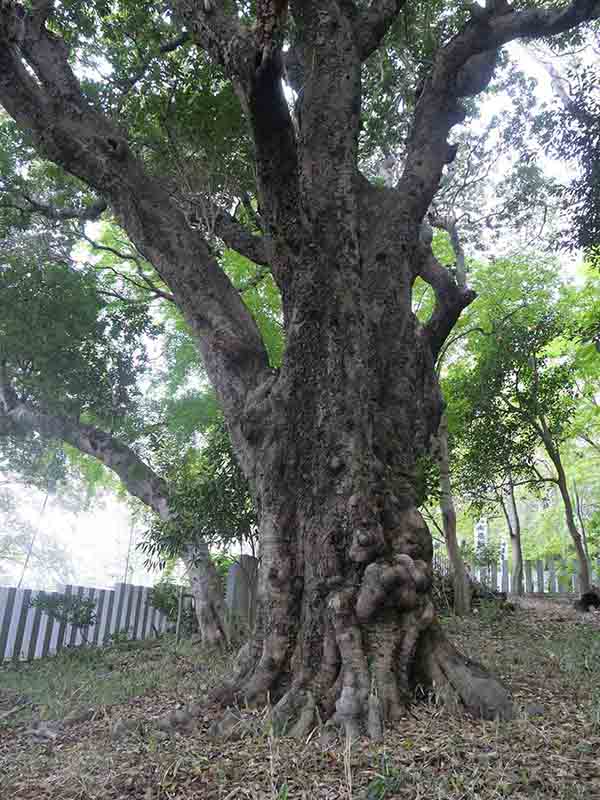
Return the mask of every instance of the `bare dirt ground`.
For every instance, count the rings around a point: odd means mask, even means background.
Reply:
[[[343,740],[324,748],[316,731],[305,741],[271,737],[267,710],[235,712],[243,721],[229,739],[212,738],[209,728],[222,711],[208,707],[188,722],[183,706],[202,701],[227,668],[227,660],[204,655],[188,642],[176,651],[172,640],[137,648],[116,647],[86,655],[69,655],[34,664],[0,669],[0,715],[23,701],[32,704],[0,721],[0,798],[13,800],[126,800],[232,800],[243,797],[253,800],[383,800],[387,798],[454,800],[548,798],[567,800],[600,798],[600,614],[581,615],[562,604],[539,600],[522,602],[513,613],[486,604],[467,620],[447,619],[444,626],[463,651],[494,669],[511,688],[517,712],[513,722],[483,722],[456,715],[430,699],[416,704],[398,726],[386,731],[384,743],[377,746],[365,739],[348,746]],[[37,737],[31,727],[39,719],[62,719],[62,726],[40,724]],[[182,723],[169,727],[167,714],[179,708]],[[91,717],[83,721],[64,720],[67,715]]]

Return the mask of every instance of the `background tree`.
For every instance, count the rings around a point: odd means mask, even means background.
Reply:
[[[523,481],[532,485],[550,481],[556,483],[564,505],[565,520],[578,556],[582,591],[588,591],[590,584],[589,563],[582,535],[577,525],[576,516],[561,452],[572,431],[572,422],[578,399],[577,376],[574,361],[559,343],[566,330],[564,320],[568,313],[565,300],[552,303],[550,293],[545,304],[541,306],[526,303],[498,325],[492,335],[480,337],[473,351],[477,362],[464,370],[452,390],[468,408],[462,423],[465,434],[462,456],[462,473],[466,486],[473,494],[485,497],[486,488],[495,491],[505,511],[512,538],[521,531],[513,487]],[[549,472],[541,471],[536,464],[536,452],[541,447],[553,468]],[[513,557],[518,565],[519,556],[515,553]]]

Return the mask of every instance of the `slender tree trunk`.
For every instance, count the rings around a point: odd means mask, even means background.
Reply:
[[[581,594],[589,592],[591,588],[591,579],[589,563],[582,536],[577,527],[573,506],[568,486],[567,477],[563,465],[559,449],[554,444],[548,435],[544,435],[544,444],[547,452],[556,470],[558,487],[563,503],[567,528],[574,544],[580,571],[579,575]]]
[[[575,498],[575,505],[581,532],[584,551],[589,563],[590,557],[588,548],[586,528],[583,516],[583,510],[580,496],[578,491],[576,482],[573,480],[573,491]]]
[[[521,539],[521,527],[519,514],[514,491],[514,485],[510,476],[509,476],[504,498],[500,499],[507,523],[511,545],[512,567],[512,587],[513,593],[520,595],[524,594],[523,577],[523,561]]]
[[[214,564],[210,558],[208,546],[204,540],[198,540],[195,545],[189,546],[182,555],[190,581],[191,591],[194,598],[195,611],[203,643],[212,646],[223,647],[228,644],[228,636],[226,622],[226,612],[222,585]]]
[[[456,531],[456,515],[449,469],[448,438],[448,427],[447,416],[443,412],[437,436],[437,451],[440,476],[440,508],[442,516],[445,541],[453,571],[454,603],[454,612],[460,616],[467,615],[471,609],[471,588],[460,549],[458,543]]]

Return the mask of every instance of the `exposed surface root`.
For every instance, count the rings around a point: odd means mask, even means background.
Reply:
[[[512,702],[506,688],[480,665],[463,656],[445,637],[437,623],[433,623],[423,635],[419,643],[418,664],[418,676],[428,686],[433,687],[439,698],[445,703],[461,707],[473,716],[489,720],[497,719],[510,720],[514,715]]]
[[[297,738],[303,738],[307,736],[316,724],[316,713],[317,709],[314,697],[310,691],[298,689],[291,689],[286,693],[272,710],[271,716],[273,732],[278,735],[287,735]]]

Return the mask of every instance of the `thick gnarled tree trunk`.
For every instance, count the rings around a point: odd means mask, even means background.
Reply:
[[[441,402],[434,371],[429,331],[420,328],[410,311],[410,285],[424,255],[418,237],[398,224],[398,250],[403,242],[408,255],[404,262],[383,259],[375,207],[370,208],[368,190],[357,195],[356,238],[361,237],[362,267],[358,269],[351,252],[340,257],[337,237],[319,242],[319,259],[297,263],[298,286],[290,289],[288,356],[263,408],[269,435],[262,444],[255,484],[261,512],[261,604],[257,631],[240,671],[224,695],[260,703],[281,697],[274,711],[276,723],[301,735],[315,723],[317,709],[322,718],[342,722],[353,735],[365,724],[373,735],[382,720],[394,721],[404,714],[415,682],[435,679],[438,690],[457,692],[463,702],[488,716],[509,714],[507,693],[480,670],[477,684],[469,685],[469,665],[444,643],[440,632],[428,633],[436,617],[431,599],[432,538],[416,506],[415,467],[439,421]],[[303,282],[319,283],[319,292],[306,296]],[[423,652],[424,672],[415,672],[417,648]],[[486,689],[478,700],[476,685]]]

